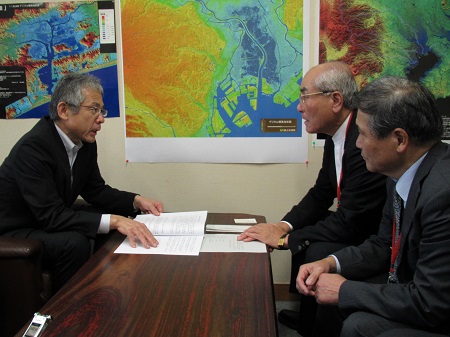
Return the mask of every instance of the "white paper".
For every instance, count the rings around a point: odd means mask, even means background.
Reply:
[[[256,224],[257,222],[255,218],[247,218],[245,219],[236,219],[234,220],[236,224]]]
[[[301,123],[302,127],[302,137],[197,137],[146,137],[148,138],[128,137],[125,138],[125,145],[126,159],[130,162],[164,162],[168,163],[173,162],[183,162],[188,163],[192,162],[205,163],[305,163],[308,158],[308,135],[306,131],[304,123]],[[159,149],[159,151],[141,151],[146,148],[150,148]]]
[[[159,243],[158,247],[154,248],[152,247],[148,249],[141,245],[137,239],[137,247],[132,249],[127,236],[122,244],[118,247],[114,253],[123,254],[150,254],[173,255],[199,255],[200,249],[202,244],[203,236],[156,236]]]
[[[136,248],[131,247],[128,237],[126,237],[120,246],[116,249],[115,253],[128,254],[153,254],[176,255],[199,255],[204,233],[207,211],[196,211],[192,212],[161,213],[158,217],[151,214],[139,215],[134,219],[145,224],[159,242],[158,247],[146,249],[136,238]]]
[[[152,233],[154,236],[161,235],[203,235],[207,216],[207,211],[195,211],[191,212],[162,213],[158,216],[151,214],[145,214],[136,216],[135,220],[144,223]]]
[[[201,247],[200,251],[201,253],[210,252],[229,252],[252,253],[266,253],[267,251],[266,245],[264,243],[257,241],[245,242],[241,241],[237,241],[237,235],[233,234],[205,234]]]
[[[207,224],[206,227],[206,231],[221,232],[226,232],[241,233],[247,229],[251,227],[252,226],[244,225],[233,225],[213,224]]]

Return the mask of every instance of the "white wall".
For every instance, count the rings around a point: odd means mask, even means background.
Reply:
[[[214,164],[160,163],[156,164],[146,163],[126,163],[124,145],[124,114],[119,118],[108,118],[97,137],[99,152],[99,164],[103,177],[112,186],[162,200],[166,211],[206,210],[210,212],[235,212],[264,215],[268,222],[276,222],[302,198],[313,184],[320,168],[323,151],[321,147],[309,147],[309,165],[302,164]],[[0,132],[2,143],[0,147],[0,162],[5,158],[16,141],[36,123],[36,118],[26,120],[0,120]],[[289,283],[290,267],[290,251],[275,251],[271,254],[274,283]],[[317,60],[317,47],[309,48],[317,44],[306,39],[304,48],[306,60]],[[313,27],[319,25],[314,14],[306,20]],[[317,13],[319,1],[313,1],[312,11]],[[311,41],[318,41],[314,33]],[[306,8],[310,1],[305,1]]]

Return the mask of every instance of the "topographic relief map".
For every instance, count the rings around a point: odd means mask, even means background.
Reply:
[[[126,131],[128,137],[300,137],[302,132],[301,116],[295,109],[299,94],[298,83],[302,76],[303,0],[229,0],[177,1],[139,0],[121,0],[121,8],[124,67]]]
[[[103,10],[98,7],[114,8],[114,1],[97,2],[93,1],[24,3],[6,3],[0,1],[0,117],[9,119],[20,118],[37,118],[48,114],[48,104],[55,84],[62,75],[70,71],[89,72],[101,79],[105,90],[104,100],[110,116],[119,116],[119,109],[117,77],[117,59],[115,51],[115,41],[101,45],[100,24],[110,29],[113,25],[106,26],[107,14],[101,16],[103,21],[99,22],[99,15]],[[109,32],[106,28],[103,32],[103,37],[114,36],[115,32]]]
[[[445,126],[444,139],[450,139],[450,59],[450,4],[447,0],[442,1],[356,0],[321,0],[320,25],[320,62],[335,59],[340,59],[351,65],[359,83],[363,85],[369,81],[384,75],[403,76],[423,82],[433,93],[437,99],[438,107],[443,117]]]

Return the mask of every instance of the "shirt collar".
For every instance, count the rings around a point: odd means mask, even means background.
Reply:
[[[78,151],[83,145],[82,141],[78,144],[73,143],[69,137],[60,129],[56,123],[54,124],[59,135],[63,143],[67,153],[69,153],[73,151],[75,147],[76,151]]]
[[[336,132],[332,137],[334,144],[338,144],[344,141],[346,136],[347,125],[348,125],[350,117],[351,114],[349,114],[345,120]]]
[[[404,202],[405,208],[408,196],[412,183],[413,180],[418,168],[424,159],[428,152],[427,152],[412,165],[403,174],[399,179],[396,184],[396,190]]]

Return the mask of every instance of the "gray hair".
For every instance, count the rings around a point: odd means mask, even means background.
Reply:
[[[344,107],[353,110],[357,110],[357,100],[358,86],[349,66],[343,62],[337,61],[330,61],[320,65],[324,70],[315,79],[314,83],[317,89],[324,92],[331,91],[338,91],[342,93],[344,102]]]
[[[84,101],[85,97],[82,89],[91,89],[98,92],[103,96],[103,88],[99,79],[92,75],[88,74],[68,73],[59,80],[52,95],[49,107],[49,115],[52,120],[60,119],[57,112],[57,107],[60,102],[64,102],[75,108],[75,112],[79,112],[80,104]]]
[[[358,108],[364,113],[370,115],[369,126],[374,135],[381,139],[385,137],[396,128],[401,128],[405,130],[414,144],[420,146],[426,146],[434,144],[441,138],[443,131],[443,124],[441,115],[438,111],[434,96],[423,84],[403,78],[395,77],[385,77],[376,80],[365,86],[361,91],[359,95],[359,103]]]

